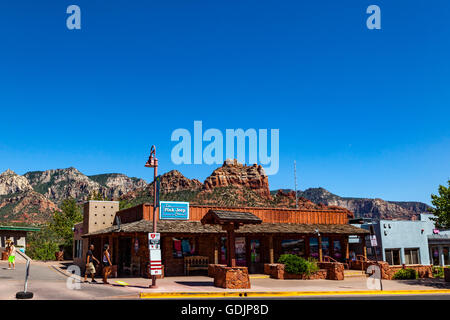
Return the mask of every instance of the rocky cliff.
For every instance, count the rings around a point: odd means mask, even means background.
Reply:
[[[322,188],[311,188],[304,191],[299,191],[298,195],[310,200],[315,203],[322,203],[328,206],[337,206],[346,208],[354,213],[355,217],[361,217],[377,219],[404,219],[409,220],[415,217],[422,213],[427,213],[429,206],[420,202],[409,202],[387,201],[382,199],[358,198],[350,198],[337,196]]]
[[[41,194],[35,192],[29,182],[25,177],[17,175],[16,173],[8,169],[0,175],[0,222],[5,223],[23,223],[28,224],[45,223],[50,219],[55,210],[59,210],[56,204],[51,201]]]
[[[247,166],[239,163],[235,160],[226,160],[222,166],[212,172],[212,174],[205,180],[203,188],[206,191],[210,191],[216,188],[235,186],[242,187],[250,190],[262,197],[268,199],[272,198],[271,197],[268,180],[268,176],[266,175],[262,166],[258,165]]]
[[[0,174],[0,196],[4,195],[8,195],[18,193],[29,191],[33,189],[29,182],[25,177],[17,175],[16,173],[9,169]]]
[[[107,199],[120,200],[124,207],[152,201],[153,193],[153,184],[148,184],[142,179],[128,177],[118,173],[87,176],[76,169],[72,168],[28,172],[23,177],[10,170],[0,173],[0,221],[6,222],[45,223],[65,198],[72,197],[82,202],[94,193],[102,195]],[[260,206],[295,207],[295,193],[291,190],[280,190],[270,193],[268,178],[261,166],[255,165],[249,166],[241,164],[234,160],[226,160],[223,165],[212,172],[203,183],[196,179],[189,179],[176,170],[169,171],[161,176],[160,199],[171,201],[187,201],[193,204],[228,206]],[[395,202],[378,199],[344,198],[331,193],[323,188],[312,188],[298,192],[298,207],[302,209],[325,209],[329,210],[346,208],[350,217],[354,211],[355,217],[365,217],[379,219],[409,219],[428,210],[428,205],[418,202]]]
[[[61,203],[62,200],[71,197],[81,201],[87,200],[89,196],[95,192],[101,194],[107,199],[116,199],[125,194],[136,189],[145,187],[147,185],[145,181],[141,179],[127,177],[126,175],[116,173],[87,176],[75,168],[71,167],[70,168],[28,172],[23,176],[28,180],[35,191],[42,194],[47,198],[57,203]]]
[[[147,186],[147,183],[142,179],[127,176],[123,174],[115,173],[110,174],[104,174],[89,176],[89,178],[100,185],[99,191],[105,198],[110,199],[117,199],[121,197],[121,196],[137,189],[144,188]]]

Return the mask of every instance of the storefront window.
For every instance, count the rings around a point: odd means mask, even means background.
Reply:
[[[449,255],[450,247],[443,247],[443,251],[444,265],[450,265],[450,257]]]
[[[260,241],[256,239],[252,239],[250,243],[251,255],[251,262],[254,263],[259,263],[260,261]]]
[[[310,238],[310,256],[315,259],[319,259],[319,253],[318,238]]]
[[[342,257],[342,251],[341,244],[340,240],[334,240],[333,243],[333,257],[336,259],[341,259]]]
[[[431,249],[431,253],[433,265],[439,266],[437,265],[441,264],[439,262],[439,251],[438,247],[432,247]]]
[[[329,256],[330,254],[329,238],[327,237],[323,237],[321,243],[322,241],[322,252],[323,256]]]
[[[400,250],[398,249],[387,249],[385,250],[386,262],[390,265],[400,265]]]
[[[305,243],[304,239],[286,239],[281,241],[282,253],[285,254],[293,254],[301,256],[305,256]]]
[[[177,258],[181,258],[185,256],[189,256],[196,255],[197,253],[197,247],[193,238],[173,238],[173,257]]]
[[[221,246],[220,255],[220,259],[219,259],[221,264],[225,264],[227,263],[226,250],[226,245],[227,238],[225,237],[221,237]]]
[[[235,251],[236,265],[239,266],[246,266],[246,248],[245,237],[239,237],[235,238]]]
[[[409,249],[405,248],[404,250],[405,258],[405,264],[409,265],[412,264],[419,264],[419,249]]]

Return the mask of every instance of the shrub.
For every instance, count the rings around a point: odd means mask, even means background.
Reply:
[[[58,251],[58,236],[47,226],[41,229],[40,231],[31,233],[31,234],[27,242],[27,246],[26,253],[31,259],[47,261],[48,260],[55,260],[55,252]]]
[[[418,277],[418,273],[413,269],[401,269],[395,273],[392,279],[395,280],[400,280],[417,279]]]
[[[442,267],[434,266],[433,265],[432,270],[433,277],[438,278],[444,278],[444,268]]]
[[[285,265],[285,271],[289,273],[296,274],[304,274],[309,276],[313,273],[317,272],[319,269],[316,262],[312,260],[307,260],[303,258],[296,255],[290,254],[282,254],[279,259],[278,262]]]

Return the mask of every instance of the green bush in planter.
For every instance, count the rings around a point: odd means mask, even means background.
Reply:
[[[432,270],[433,277],[438,278],[444,278],[444,268],[442,267],[434,266],[433,265]]]
[[[312,260],[307,260],[299,256],[291,254],[282,254],[277,262],[285,265],[285,271],[289,273],[296,274],[301,274],[310,275],[318,271],[319,269],[316,262]]]
[[[400,280],[417,279],[418,277],[418,273],[413,269],[401,269],[395,273],[392,279],[395,280]]]

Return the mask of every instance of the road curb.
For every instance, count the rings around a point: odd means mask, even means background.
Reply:
[[[444,289],[439,289],[435,290],[386,290],[382,291],[376,290],[369,290],[337,291],[296,291],[274,292],[153,292],[149,293],[141,292],[139,296],[142,299],[159,299],[182,298],[222,298],[233,297],[237,298],[268,297],[289,297],[312,296],[343,296],[374,295],[414,295],[421,294],[419,295],[428,294],[450,294],[450,290]]]
[[[59,266],[55,265],[50,265],[49,268],[50,268],[69,278],[70,277],[75,277],[78,281],[83,282],[84,282],[84,278],[75,274],[73,274],[67,271],[60,268]]]

